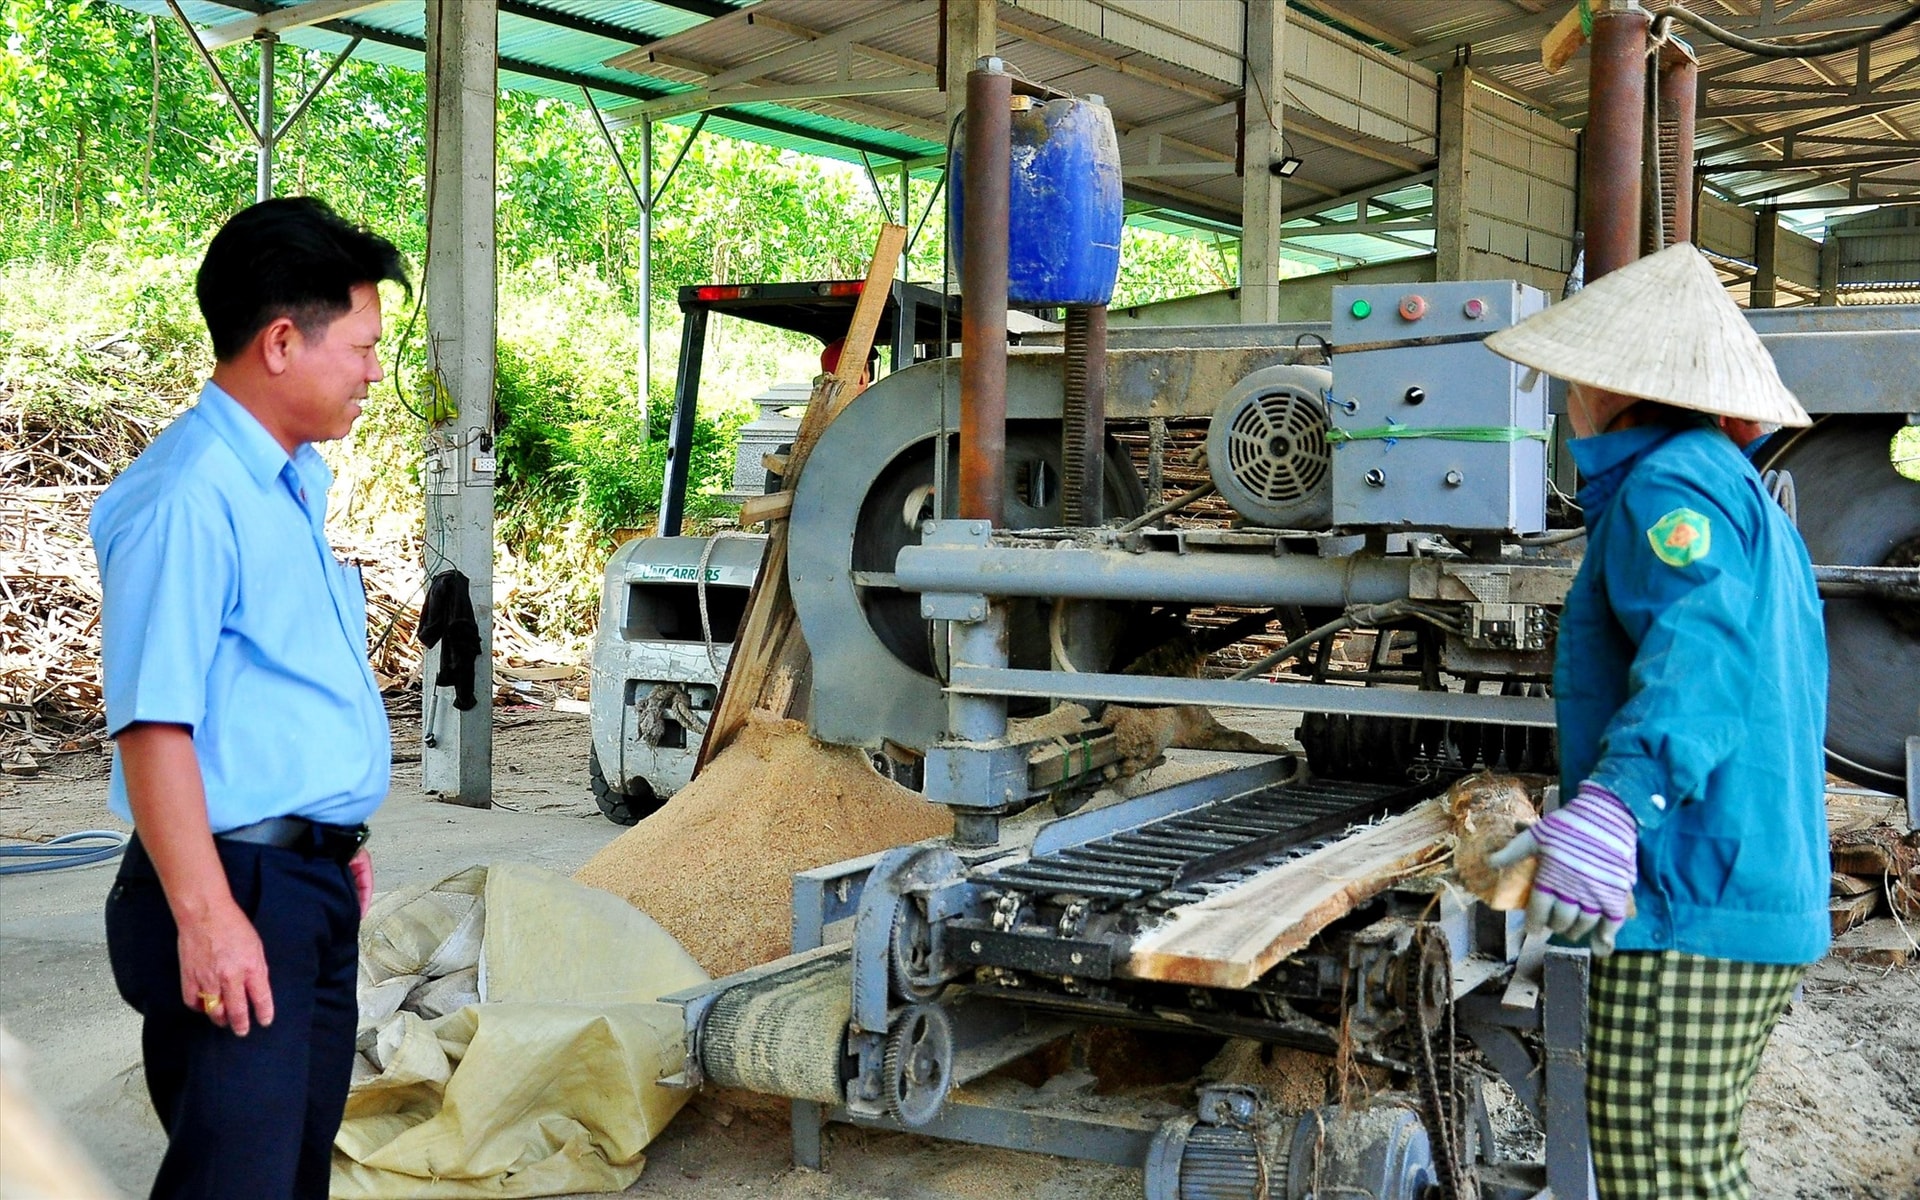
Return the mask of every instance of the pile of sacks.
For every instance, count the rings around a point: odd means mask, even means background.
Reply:
[[[708,975],[659,925],[618,898],[529,865],[503,864],[466,870],[432,885],[407,888],[377,898],[362,925],[358,1053],[344,1122],[335,1142],[332,1196],[367,1200],[533,1196],[626,1189],[644,1168],[644,1149],[687,1099],[687,1093],[661,1088],[655,1080],[676,1069],[683,1049],[680,1011],[655,998],[706,981]]]

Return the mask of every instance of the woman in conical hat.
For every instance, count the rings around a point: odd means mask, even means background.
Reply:
[[[1610,273],[1567,300],[1487,340],[1494,352],[1566,381],[1589,545],[1558,626],[1555,678],[1564,804],[1500,852],[1499,862],[1539,857],[1528,920],[1593,948],[1588,1099],[1596,1177],[1605,1200],[1746,1197],[1750,1194],[1739,1130],[1745,1099],[1768,1036],[1806,966],[1824,954],[1829,938],[1823,743],[1827,686],[1822,614],[1807,553],[1795,529],[1717,419],[1804,426],[1810,421],[1702,254],[1684,243]]]

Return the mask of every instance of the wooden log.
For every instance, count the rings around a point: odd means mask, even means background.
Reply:
[[[1538,820],[1539,814],[1525,783],[1517,778],[1483,772],[1458,781],[1448,790],[1446,801],[1456,838],[1454,868],[1462,884],[1498,912],[1524,909],[1531,890],[1538,859],[1530,857],[1498,871],[1488,864],[1489,855],[1506,846],[1518,833]]]
[[[1878,882],[1838,872],[1832,872],[1830,880],[1830,894],[1835,897],[1852,897],[1875,891],[1879,886]]]
[[[1849,897],[1837,897],[1830,900],[1829,910],[1832,934],[1836,937],[1863,923],[1879,909],[1881,898],[1877,889]]]
[[[1439,869],[1446,862],[1453,823],[1444,804],[1436,799],[1264,873],[1235,888],[1170,912],[1165,923],[1137,938],[1120,972],[1132,978],[1220,988],[1246,988],[1285,958],[1305,947],[1316,933],[1396,882]]]
[[[1580,4],[1570,5],[1568,12],[1557,22],[1543,39],[1541,45],[1541,65],[1549,74],[1558,73],[1588,40],[1580,14]]]
[[[1835,939],[1833,953],[1835,957],[1868,966],[1904,966],[1920,957],[1920,951],[1910,930],[1889,918],[1869,921]]]

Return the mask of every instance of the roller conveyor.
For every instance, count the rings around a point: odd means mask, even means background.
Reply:
[[[1271,786],[986,872],[977,882],[1000,891],[1038,897],[1074,896],[1097,910],[1142,903],[1153,909],[1197,901],[1210,889],[1240,880],[1308,851],[1324,837],[1407,806],[1430,790],[1402,785],[1316,780]]]

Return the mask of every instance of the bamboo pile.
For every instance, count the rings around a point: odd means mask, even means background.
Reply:
[[[167,417],[113,411],[87,421],[48,419],[24,405],[0,404],[0,768],[15,774],[35,774],[40,758],[98,747],[105,719],[101,682],[99,620],[101,592],[86,525],[93,505],[110,480],[164,427]],[[340,561],[360,565],[367,591],[369,659],[383,692],[418,688],[423,654],[416,635],[425,577],[417,534],[382,536],[335,529],[329,533]],[[501,698],[517,704],[572,690],[574,653],[531,634],[513,617],[510,589],[495,610],[494,636],[497,670],[519,686],[503,689]]]

